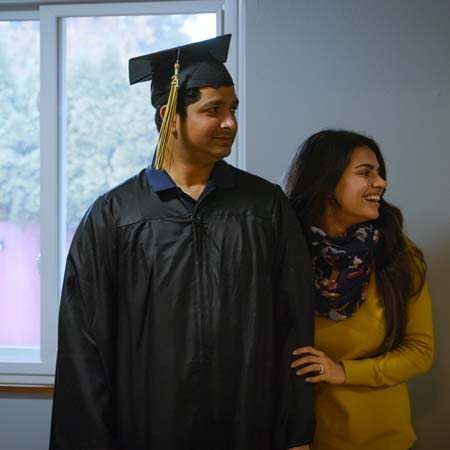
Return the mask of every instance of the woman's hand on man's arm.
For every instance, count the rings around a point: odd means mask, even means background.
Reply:
[[[296,372],[297,375],[308,375],[304,380],[311,383],[326,382],[333,384],[343,384],[345,381],[345,372],[343,366],[330,358],[324,353],[311,346],[294,349],[293,356],[302,356],[291,364],[292,368],[299,368]]]

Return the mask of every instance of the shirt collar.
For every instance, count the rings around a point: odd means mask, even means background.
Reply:
[[[235,184],[236,169],[222,160],[216,163],[209,177],[208,184],[213,183],[215,187],[222,188],[232,188]],[[154,192],[158,192],[171,189],[176,189],[177,187],[166,171],[154,169],[153,164],[147,167],[146,172],[147,179]]]

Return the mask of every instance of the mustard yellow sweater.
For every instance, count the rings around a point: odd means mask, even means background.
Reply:
[[[321,317],[315,318],[315,346],[333,359],[343,364],[346,376],[345,384],[339,385],[321,383],[316,386],[316,415],[317,425],[312,450],[408,450],[417,439],[411,423],[410,406],[406,380],[427,371],[431,366],[434,350],[434,342],[430,296],[426,285],[416,301],[409,302],[406,334],[403,344],[394,350],[378,357],[364,357],[376,349],[383,340],[385,325],[383,311],[376,294],[376,283],[372,276],[366,300],[356,314],[350,318],[342,321],[335,321]]]

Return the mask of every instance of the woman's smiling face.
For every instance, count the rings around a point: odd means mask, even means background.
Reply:
[[[377,219],[379,215],[380,199],[386,188],[386,181],[379,175],[379,163],[375,154],[369,147],[363,146],[353,149],[350,162],[335,187],[334,198],[337,204],[331,206],[332,210],[330,212],[334,219],[347,228],[352,225],[359,223]]]

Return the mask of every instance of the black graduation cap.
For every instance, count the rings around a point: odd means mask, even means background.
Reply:
[[[152,80],[152,104],[156,108],[164,104],[171,87],[171,82],[174,71],[174,65],[178,60],[179,66],[179,73],[178,78],[179,88],[189,88],[211,86],[229,86],[234,84],[232,78],[223,63],[227,60],[231,34],[227,34],[210,39],[181,46],[133,58],[129,62],[129,77],[131,85],[137,83]]]

